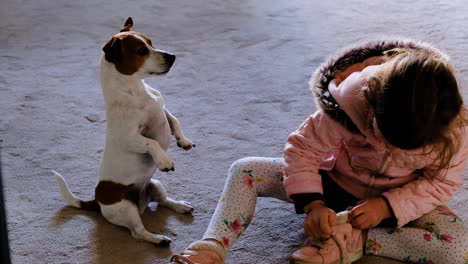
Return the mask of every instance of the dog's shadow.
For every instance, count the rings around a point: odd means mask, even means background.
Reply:
[[[90,245],[88,245],[90,256],[92,263],[100,264],[137,263],[167,263],[168,258],[173,254],[170,246],[162,247],[156,246],[150,243],[133,238],[127,228],[117,226],[106,221],[104,217],[99,213],[86,211],[67,206],[58,211],[52,220],[51,227],[57,228],[76,217],[83,216],[89,216],[95,223],[94,228],[89,229],[89,238]],[[187,225],[193,223],[193,216],[190,214],[179,214],[169,209],[158,206],[152,203],[145,211],[142,218],[145,227],[150,232],[167,236],[174,240],[177,239],[177,234],[171,230],[171,225]],[[76,230],[76,232],[84,232],[81,230]]]

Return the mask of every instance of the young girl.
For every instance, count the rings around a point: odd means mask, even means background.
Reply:
[[[224,192],[202,240],[194,242],[180,255],[172,256],[172,263],[194,263],[207,264],[224,263],[228,250],[245,230],[253,216],[257,197],[271,197],[294,202],[297,213],[305,213],[304,230],[309,236],[303,247],[292,254],[290,262],[299,264],[349,263],[360,258],[363,253],[382,256],[408,262],[427,263],[468,263],[468,229],[460,218],[444,205],[463,184],[462,174],[468,159],[467,109],[463,105],[453,68],[447,56],[429,45],[408,41],[395,41],[386,40],[372,42],[347,50],[332,58],[317,70],[310,83],[320,108],[289,136],[284,153],[284,159],[264,158],[245,158],[235,162],[229,170]]]

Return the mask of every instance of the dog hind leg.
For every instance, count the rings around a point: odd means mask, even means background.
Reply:
[[[116,225],[125,227],[129,229],[131,233],[134,238],[139,239],[161,246],[168,246],[172,239],[162,235],[154,234],[146,230],[142,223],[138,208],[130,201],[125,199],[121,201],[110,205],[105,205],[101,204],[101,211],[104,217],[110,222]]]
[[[167,197],[167,193],[165,189],[161,183],[157,180],[151,179],[147,190],[151,198],[151,200],[157,202],[160,206],[166,207],[175,211],[175,212],[187,214],[192,212],[194,209],[190,203],[185,201],[177,201]]]

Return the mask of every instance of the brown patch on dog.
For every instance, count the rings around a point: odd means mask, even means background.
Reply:
[[[110,181],[100,181],[97,186],[95,190],[95,200],[100,203],[104,205],[110,205],[121,201],[124,199],[134,198],[135,189],[133,184],[125,185],[117,183]],[[135,199],[130,199],[133,200]]]
[[[116,35],[102,48],[105,53],[105,59],[109,62],[113,63],[119,72],[125,75],[131,75],[138,71],[139,69],[144,63],[149,56],[150,51],[149,50],[145,43],[146,41],[150,46],[152,45],[151,40],[142,34],[130,31],[128,32],[122,32]]]
[[[99,203],[95,200],[90,200],[92,201],[80,201],[80,209],[91,211],[100,211],[100,207]]]
[[[145,35],[138,32],[132,32],[135,34],[139,36],[144,39],[147,44],[152,47],[153,47],[151,39],[150,39],[146,36]]]

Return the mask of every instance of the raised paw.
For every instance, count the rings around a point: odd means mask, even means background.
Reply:
[[[159,156],[156,162],[158,167],[160,171],[166,172],[170,171],[174,171],[174,164],[170,158],[164,153],[164,155]]]
[[[163,168],[159,167],[159,169],[160,171],[165,172],[174,171],[175,169],[174,165],[172,162],[171,165],[166,167],[161,167]]]
[[[197,146],[194,144],[189,140],[185,138],[183,139],[177,140],[177,145],[180,149],[181,148],[185,150],[188,150],[192,148],[192,147],[194,148]]]

